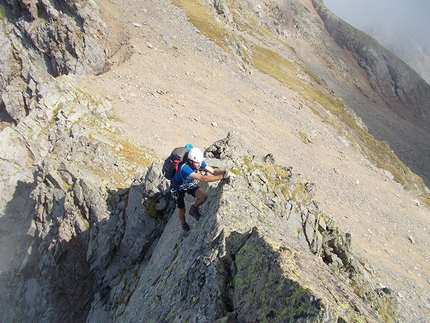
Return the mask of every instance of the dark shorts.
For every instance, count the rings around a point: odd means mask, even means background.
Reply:
[[[187,190],[180,190],[172,189],[171,191],[172,195],[175,200],[176,204],[177,207],[181,209],[185,208],[185,193],[192,195],[194,197],[195,197],[195,193],[199,187],[197,186]]]

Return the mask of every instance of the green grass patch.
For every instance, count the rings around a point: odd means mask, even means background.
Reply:
[[[423,204],[430,208],[430,194],[425,194],[420,197],[420,198]]]
[[[0,20],[4,21],[2,20],[4,20],[6,16],[4,10],[3,5],[0,5]]]
[[[119,152],[113,149],[114,153],[121,155],[130,163],[134,165],[139,165],[145,168],[149,167],[154,161],[158,161],[160,159],[153,150],[146,147],[138,147],[124,140],[118,140],[117,143],[121,144],[122,147]]]
[[[304,142],[302,143],[308,144],[310,141],[306,133],[305,133],[301,131],[299,131],[299,135],[301,139]]]
[[[191,23],[207,37],[215,42],[219,46],[226,51],[228,46],[226,41],[228,37],[227,33],[227,29],[220,23],[215,20],[214,12],[208,5],[197,0],[175,0],[171,3],[185,10],[189,18]]]
[[[286,85],[292,89],[298,92],[303,92],[303,86],[302,81],[297,78],[296,73],[296,68],[294,64],[279,54],[269,49],[259,46],[252,46],[252,58],[254,66],[264,73],[273,77],[282,83]]]
[[[265,198],[268,199],[274,194],[280,194],[288,199],[294,194],[302,196],[302,194],[295,192],[290,192],[290,186],[289,188],[290,180],[292,174],[290,169],[278,165],[266,164],[259,164],[254,161],[252,157],[248,156],[243,156],[243,163],[240,168],[242,170],[245,172],[253,173],[256,171],[260,171],[265,177],[267,181],[266,184],[268,188],[268,192],[262,194],[266,194]],[[261,180],[257,175],[254,180],[258,182]],[[248,180],[250,179],[248,176]]]

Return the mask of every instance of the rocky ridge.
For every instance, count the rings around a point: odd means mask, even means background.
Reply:
[[[112,134],[119,133],[117,123],[110,119],[112,106],[108,101],[82,93],[71,76],[39,87],[39,102],[15,128],[6,128],[2,133],[3,153],[2,174],[9,174],[3,179],[4,195],[1,200],[5,210],[2,220],[5,228],[21,218],[22,228],[2,240],[15,251],[12,257],[2,254],[2,263],[9,270],[2,269],[2,283],[10,284],[2,299],[4,320],[51,321],[63,312],[62,320],[95,321],[102,319],[133,319],[141,315],[134,304],[143,297],[155,295],[139,277],[145,277],[158,292],[160,306],[167,295],[178,301],[177,306],[191,310],[172,314],[171,319],[189,317],[251,320],[255,318],[312,317],[317,321],[323,318],[333,320],[367,316],[369,321],[383,319],[369,309],[378,307],[385,320],[393,308],[379,305],[373,295],[375,290],[390,300],[388,304],[394,308],[396,302],[391,300],[390,289],[369,286],[366,272],[372,272],[370,268],[364,269],[352,258],[349,235],[345,236],[323,213],[319,204],[313,201],[314,186],[301,180],[292,170],[283,168],[283,178],[270,171],[271,156],[266,156],[266,163],[243,159],[239,143],[231,138],[208,149],[212,157],[224,157],[218,166],[244,168],[239,181],[217,187],[208,187],[215,201],[220,201],[220,205],[208,205],[206,211],[216,219],[201,247],[189,250],[185,239],[199,242],[203,237],[196,233],[182,240],[178,235],[176,218],[171,216],[171,203],[166,197],[166,185],[154,164],[147,173],[125,158],[128,143]],[[272,283],[296,287],[291,299],[292,307],[286,315],[284,306],[275,304],[266,296]],[[163,278],[153,276],[152,269],[164,264],[172,264],[171,274],[178,279],[186,277],[183,284],[169,293],[162,285]],[[176,273],[173,265],[191,260],[181,257],[186,251],[209,256],[205,259],[194,257],[189,271]],[[325,268],[324,261],[330,268],[315,280],[326,286],[326,294],[298,274],[315,275],[314,269]],[[264,267],[273,269],[267,274],[258,277],[260,284],[251,278],[253,266],[261,266],[268,257],[271,261]],[[206,300],[212,300],[213,290],[221,281],[223,295],[212,308],[206,309]],[[354,275],[364,289],[354,295],[347,283],[352,270],[360,275]],[[163,263],[155,261],[160,250],[168,257],[170,248],[179,251]],[[261,257],[250,263],[248,250],[261,247]],[[235,202],[237,191],[248,193],[245,206]],[[289,187],[283,193],[275,190],[273,181]],[[257,298],[249,293],[256,285],[261,287]],[[278,263],[291,277],[280,277]],[[252,312],[250,304],[261,301],[261,307]],[[288,295],[293,290],[279,289],[279,295]],[[149,151],[145,153],[151,161],[159,159]],[[70,304],[76,304],[74,315],[70,316]],[[299,270],[284,265],[294,262]],[[200,221],[192,229],[204,226]],[[348,309],[349,305],[356,309],[352,314]],[[249,215],[242,224],[243,214]],[[329,295],[340,289],[339,295]],[[161,317],[154,310],[153,317]],[[245,156],[254,155],[246,150]],[[279,237],[270,241],[272,235]]]
[[[19,177],[14,177],[17,187],[6,185],[3,190],[2,203],[5,207],[5,214],[2,218],[2,227],[13,227],[19,223],[20,229],[2,237],[2,245],[9,247],[2,249],[2,290],[9,291],[1,296],[2,321],[43,321],[50,322],[60,319],[64,321],[83,321],[88,314],[97,284],[96,277],[106,276],[104,272],[112,257],[112,248],[102,250],[102,245],[112,240],[111,229],[107,226],[100,230],[96,224],[113,221],[119,215],[111,216],[108,210],[106,188],[111,189],[114,185],[125,186],[124,178],[129,180],[129,186],[133,175],[142,171],[135,163],[131,163],[124,158],[111,152],[126,149],[126,140],[121,145],[120,130],[107,119],[112,112],[112,108],[108,101],[100,101],[78,90],[73,77],[65,77],[60,81],[47,85],[39,105],[39,111],[34,111],[13,130],[9,127],[1,133],[3,144],[14,152],[35,153],[25,158],[16,159],[8,158],[1,167],[10,173],[13,168],[20,167]],[[145,157],[152,160],[156,157],[149,150]],[[124,196],[126,192],[119,192],[116,196]],[[119,231],[116,240],[124,233]],[[9,198],[8,193],[14,194]]]
[[[207,157],[217,157],[221,161],[212,160],[212,164],[233,169],[242,175],[236,182],[206,188],[211,200],[203,212],[214,215],[194,225],[191,236],[184,237],[177,230],[178,220],[171,216],[174,209],[167,182],[161,175],[161,163],[153,164],[146,173],[136,176],[129,189],[110,188],[108,192],[100,188],[108,187],[96,170],[83,165],[92,162],[109,174],[129,175],[133,171],[128,163],[112,156],[108,148],[109,140],[88,132],[86,125],[96,118],[109,132],[116,133],[115,127],[109,124],[110,104],[97,104],[87,114],[69,99],[75,92],[72,82],[65,78],[60,96],[56,90],[45,95],[50,99],[44,110],[48,114],[61,106],[54,124],[45,128],[47,140],[41,145],[49,148],[50,154],[41,159],[34,171],[33,186],[19,193],[31,196],[34,213],[33,219],[23,218],[28,226],[27,237],[17,236],[16,254],[23,250],[22,244],[29,245],[20,263],[12,260],[9,264],[15,271],[8,270],[1,279],[9,293],[2,296],[3,321],[97,321],[174,320],[178,319],[215,321],[223,316],[236,317],[239,322],[270,317],[277,320],[311,317],[313,321],[351,319],[363,316],[378,321],[378,316],[367,307],[372,306],[383,315],[390,315],[397,305],[395,299],[387,296],[389,307],[383,303],[370,282],[367,271],[352,255],[349,237],[342,234],[336,224],[322,213],[321,206],[312,200],[315,190],[314,185],[304,182],[289,169],[274,165],[273,156],[267,155],[261,162],[238,139],[230,135],[224,140],[217,142],[206,151]],[[299,273],[291,261],[301,252],[309,255],[295,265],[308,268]],[[278,291],[280,298],[268,297],[274,283],[286,286]],[[159,306],[154,307],[154,298],[148,295],[148,288],[158,290]],[[344,291],[338,295],[329,287],[337,280]],[[358,287],[362,300],[356,297],[349,284],[349,279]],[[268,276],[250,276],[247,271],[259,272],[264,267]],[[291,268],[288,276],[285,268],[276,270],[278,261]],[[165,288],[176,281],[184,281],[178,289]],[[283,301],[287,294],[292,296],[287,312]],[[321,279],[320,267],[328,265],[326,278]],[[261,295],[255,295],[255,284],[261,284]],[[262,303],[254,309],[249,306],[258,300]],[[239,198],[236,191],[249,192]],[[324,284],[326,292],[320,290],[319,284]],[[255,253],[255,248],[262,248],[261,254]],[[338,308],[337,302],[344,303],[343,309]],[[281,231],[274,236],[274,227]],[[152,275],[164,272],[165,277]],[[21,198],[15,197],[13,202],[18,203]],[[188,271],[178,270],[175,275],[177,266]],[[170,248],[179,250],[172,254]],[[221,299],[211,299],[217,294]]]

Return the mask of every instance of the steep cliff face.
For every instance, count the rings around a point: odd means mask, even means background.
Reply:
[[[33,111],[13,129],[7,128],[0,134],[3,150],[1,166],[3,174],[10,174],[6,181],[2,182],[1,206],[4,211],[0,219],[2,230],[0,256],[0,284],[4,292],[0,301],[2,320],[6,322],[27,322],[44,321],[85,322],[93,301],[99,293],[103,294],[121,270],[140,259],[142,249],[147,248],[159,233],[160,227],[168,218],[159,221],[149,217],[142,221],[141,214],[135,209],[142,210],[141,198],[132,203],[132,210],[127,209],[127,201],[133,201],[135,191],[130,186],[132,178],[144,169],[128,160],[139,159],[142,166],[142,154],[151,161],[158,159],[151,151],[131,146],[126,138],[122,137],[118,127],[108,119],[112,112],[112,107],[108,101],[97,99],[78,89],[78,81],[73,77],[64,77],[45,86],[38,111]],[[12,152],[21,154],[14,158]],[[121,293],[127,292],[126,288],[121,288]],[[135,150],[127,153],[119,151]]]
[[[430,84],[430,49],[428,45],[430,42],[428,38],[422,38],[420,33],[416,35],[416,31],[404,30],[403,26],[399,26],[394,22],[378,22],[363,26],[359,28],[376,39],[382,45],[394,53],[409,65],[425,80]]]

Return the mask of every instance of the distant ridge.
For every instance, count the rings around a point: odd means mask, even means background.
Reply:
[[[382,45],[398,56],[411,67],[428,83],[430,83],[430,39],[420,40],[418,36],[398,27],[392,23],[382,23],[380,24],[374,24],[368,25],[362,28],[361,29],[377,40]]]

